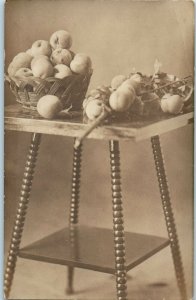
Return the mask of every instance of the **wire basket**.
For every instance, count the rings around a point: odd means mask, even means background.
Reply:
[[[35,111],[37,110],[37,104],[40,98],[46,95],[56,95],[61,101],[64,109],[69,109],[74,111],[81,110],[83,101],[85,97],[92,74],[92,70],[85,74],[86,75],[74,74],[66,77],[62,79],[52,77],[44,79],[33,77],[12,77],[6,75],[5,79],[9,82],[10,88],[12,92],[15,96],[17,102],[21,104],[24,108]]]

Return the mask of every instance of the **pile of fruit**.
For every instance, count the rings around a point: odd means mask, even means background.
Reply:
[[[133,72],[127,76],[123,75],[117,75],[112,80],[110,86],[99,86],[98,88],[91,90],[83,103],[84,115],[84,122],[92,124],[83,135],[75,142],[77,147],[85,137],[95,128],[104,121],[108,122],[112,119],[123,119],[132,120],[133,118],[142,119],[165,114],[172,114],[174,115],[193,110],[193,81],[192,76],[188,76],[182,79],[180,79],[175,76],[160,71],[160,64],[156,59],[154,66],[154,75],[145,75],[139,72]]]
[[[8,67],[8,73],[7,80],[14,80],[18,87],[26,81],[32,82],[32,81],[40,83],[40,82],[49,78],[63,79],[72,75],[85,75],[92,71],[92,65],[90,57],[83,53],[78,53],[76,54],[70,49],[72,45],[72,38],[69,32],[64,30],[60,30],[53,33],[48,41],[44,40],[38,40],[33,43],[30,49],[25,52],[22,52],[16,55]],[[62,104],[59,98],[53,95],[46,95],[40,99],[37,105],[37,109],[41,116],[47,118],[51,118],[55,117],[58,111],[62,109]]]
[[[193,85],[191,76],[181,79],[176,78],[175,76],[164,73],[157,74],[154,76],[146,76],[139,73],[132,73],[128,76],[120,75],[114,77],[111,82],[111,86],[101,86],[91,91],[83,102],[84,114],[86,120],[92,121],[99,117],[105,106],[111,109],[112,113],[116,116],[120,114],[124,116],[138,115],[144,117],[163,113],[178,114],[187,109],[187,107],[191,105],[190,100],[193,93]]]

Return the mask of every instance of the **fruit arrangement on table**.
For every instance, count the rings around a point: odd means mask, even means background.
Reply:
[[[16,101],[20,103],[24,107],[33,110],[37,110],[42,117],[52,119],[61,111],[65,109],[76,110],[74,111],[81,110],[82,103],[86,93],[92,73],[92,63],[90,57],[83,53],[75,53],[71,50],[72,42],[72,38],[70,33],[64,30],[60,30],[53,33],[48,41],[44,40],[38,40],[33,43],[31,47],[24,52],[17,54],[9,65],[5,79],[9,82],[10,87],[16,98]]]
[[[83,102],[84,120],[85,123],[90,123],[90,125],[84,133],[76,141],[75,145],[77,148],[84,138],[95,128],[103,122],[109,122],[112,120],[133,120],[133,118],[142,119],[165,114],[171,114],[175,115],[193,110],[193,79],[191,75],[184,78],[180,79],[175,76],[160,71],[161,63],[156,59],[154,66],[154,75],[145,75],[140,72],[131,72],[128,76],[122,75],[115,76],[112,80],[110,86],[100,86],[90,91],[88,95]]]

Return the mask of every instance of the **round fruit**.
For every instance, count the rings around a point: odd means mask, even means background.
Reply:
[[[85,111],[87,116],[89,120],[93,120],[97,118],[102,113],[103,109],[103,104],[101,100],[91,100],[93,101],[89,101],[86,105],[86,107]]]
[[[31,64],[31,68],[33,68],[33,66],[37,61],[41,59],[41,60],[45,59],[43,60],[48,61],[50,62],[49,57],[45,55],[40,55],[42,54],[38,55],[37,55],[32,59]]]
[[[115,90],[128,78],[124,75],[118,75],[114,77],[111,82],[111,87],[114,91]]]
[[[71,76],[73,74],[70,68],[67,66],[63,64],[59,64],[55,66],[54,69],[55,74],[54,77],[57,78],[62,79],[68,76]]]
[[[167,100],[163,98],[161,100],[160,106],[161,104],[161,108],[164,113],[167,113],[168,111],[168,109]]]
[[[109,99],[109,102],[110,106],[114,111],[119,112],[124,112],[128,110],[133,103],[135,99],[136,95],[134,89],[130,90],[128,87],[124,86],[120,86],[117,90],[112,93]]]
[[[184,105],[183,98],[178,95],[165,94],[161,100],[161,107],[164,112],[167,112],[172,114],[176,114],[180,113]],[[166,101],[166,105],[165,103]]]
[[[15,76],[22,77],[28,77],[33,76],[32,70],[28,68],[20,68],[17,72],[16,70]]]
[[[44,79],[50,77],[52,77],[54,74],[54,68],[50,61],[45,59],[41,59],[41,58],[35,62],[34,63],[32,67],[32,71],[34,76],[37,77]]]
[[[39,114],[43,117],[48,119],[52,119],[56,117],[59,112],[63,109],[63,106],[60,100],[57,96],[51,95],[46,95],[42,97],[41,97],[38,102],[37,106],[37,110]]]
[[[140,75],[136,73],[137,74],[132,75],[130,78],[130,82],[135,89],[137,95],[138,94],[141,92],[141,87],[142,79],[141,75]]]
[[[130,77],[130,80],[137,81],[135,82],[141,83],[142,82],[142,78],[140,74],[136,73],[134,74]]]
[[[51,35],[50,40],[50,44],[54,50],[55,49],[60,48],[65,49],[69,49],[71,47],[72,43],[72,38],[69,32],[68,32],[64,30],[58,30]]]
[[[70,52],[68,51],[70,50],[58,48],[52,52],[52,54],[50,58],[52,62],[54,65],[59,64],[63,64],[69,66],[72,60],[72,56]]]
[[[85,54],[81,53],[79,53],[75,55],[73,60],[71,61],[70,66],[71,69],[74,73],[79,74],[86,74],[90,69],[92,65],[92,63],[90,57]]]
[[[9,64],[8,69],[8,73],[10,76],[14,76],[17,71],[21,68],[30,68],[32,58],[33,58],[32,56],[25,52],[20,52],[22,53],[17,54],[13,59],[11,63]]]
[[[44,40],[39,40],[35,41],[32,45],[31,50],[31,55],[34,56],[39,55],[43,55],[50,56],[52,52],[51,46],[50,45],[48,41]]]

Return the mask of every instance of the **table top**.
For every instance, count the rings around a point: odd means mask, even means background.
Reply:
[[[139,117],[133,117],[128,120],[116,120],[98,127],[89,134],[88,138],[108,140],[129,140],[138,141],[146,139],[153,136],[162,134],[179,128],[193,122],[194,112],[189,112],[173,116],[165,114],[143,118]],[[58,135],[70,137],[79,137],[88,128],[89,124],[84,124],[82,114],[74,117],[63,117],[53,120],[48,120],[38,116],[37,113],[24,109],[21,105],[17,104],[13,105],[5,106],[5,130],[9,130],[27,132],[31,132],[54,135]]]

